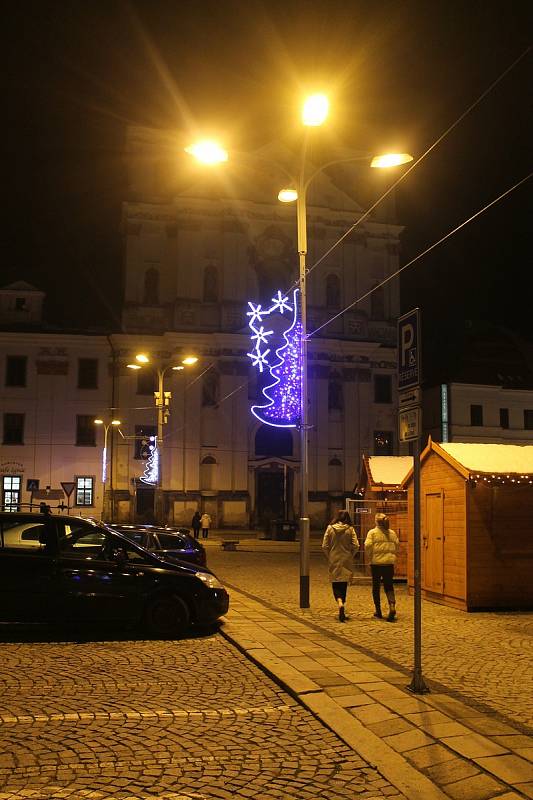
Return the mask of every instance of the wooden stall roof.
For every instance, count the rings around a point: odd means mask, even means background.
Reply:
[[[421,455],[421,463],[425,460],[431,451],[435,452],[441,457],[466,479],[478,479],[497,484],[511,483],[516,484],[529,484],[533,486],[533,445],[498,444],[482,443],[435,443],[430,437],[427,445]],[[413,475],[412,467],[403,480],[402,487],[406,488]]]
[[[413,463],[413,456],[363,456],[363,460],[358,483],[356,489],[359,493],[367,488],[371,491],[379,492],[384,491],[399,491],[402,487],[402,483],[406,475],[412,467]]]

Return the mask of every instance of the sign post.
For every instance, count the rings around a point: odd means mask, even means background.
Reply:
[[[67,496],[67,513],[70,514],[70,497],[76,486],[75,482],[68,482],[60,482],[63,490]]]
[[[398,347],[399,437],[400,441],[413,442],[414,523],[414,650],[414,667],[411,682],[407,688],[414,693],[421,694],[428,693],[429,689],[425,683],[422,672],[422,615],[421,592],[421,527],[420,504],[420,451],[421,417],[420,397],[421,363],[420,313],[418,307],[398,319]]]

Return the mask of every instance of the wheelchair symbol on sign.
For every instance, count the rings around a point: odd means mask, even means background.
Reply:
[[[416,348],[413,348],[408,351],[408,362],[409,366],[416,366],[417,361],[416,356]]]

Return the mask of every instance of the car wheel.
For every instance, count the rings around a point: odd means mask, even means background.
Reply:
[[[146,626],[151,634],[162,638],[183,636],[186,632],[190,623],[190,613],[187,605],[181,598],[175,595],[159,595],[151,600],[145,612],[145,618]]]

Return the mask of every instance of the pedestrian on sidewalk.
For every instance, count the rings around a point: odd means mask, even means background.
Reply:
[[[202,530],[202,538],[207,539],[209,532],[209,528],[211,524],[211,519],[210,515],[204,512],[202,516],[200,521]]]
[[[359,550],[359,544],[356,532],[352,524],[351,517],[347,511],[341,510],[336,515],[326,530],[323,539],[322,548],[328,560],[329,576],[332,586],[333,594],[339,609],[339,621],[344,622],[346,618],[345,609],[347,589],[348,583],[352,580],[354,568],[354,559]]]
[[[370,563],[372,578],[372,594],[375,607],[374,617],[382,619],[381,602],[381,582],[383,582],[384,590],[388,601],[389,611],[386,621],[393,622],[396,618],[395,596],[393,584],[394,568],[399,542],[398,536],[389,526],[389,519],[385,513],[376,513],[375,518],[376,526],[368,532],[365,543],[366,562]]]
[[[201,526],[201,516],[198,510],[196,510],[192,518],[191,526],[193,530],[194,538],[199,540],[199,534]]]

